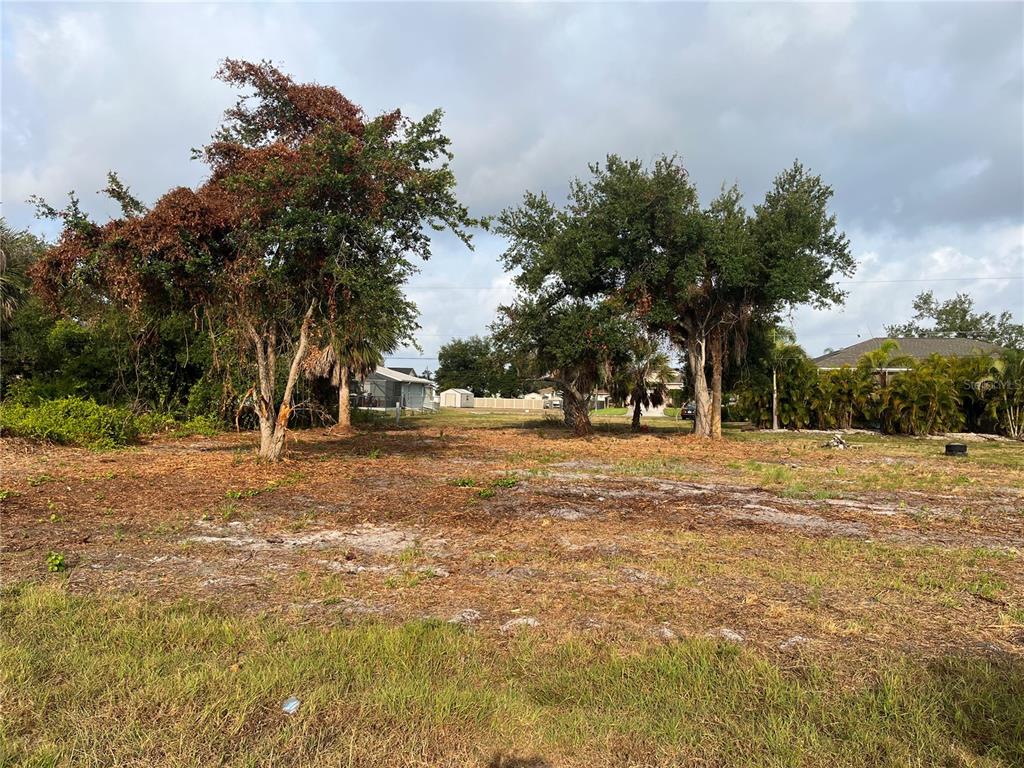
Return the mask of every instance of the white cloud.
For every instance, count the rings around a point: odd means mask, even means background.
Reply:
[[[78,190],[87,209],[102,217],[113,211],[94,193],[112,168],[149,202],[172,185],[197,183],[204,169],[189,159],[189,149],[205,142],[234,95],[211,77],[223,56],[273,59],[300,79],[333,84],[373,113],[399,105],[414,118],[440,105],[453,146],[460,194],[475,214],[491,214],[517,202],[526,188],[562,199],[569,180],[611,151],[648,160],[662,153],[680,153],[706,198],[724,182],[738,181],[751,205],[762,196],[774,175],[797,156],[835,187],[835,207],[862,263],[858,281],[1021,273],[1024,208],[1024,34],[1024,7],[1019,4],[593,4],[173,4],[4,4],[2,212],[14,225],[42,229],[23,200],[37,193],[58,204],[69,189]],[[500,299],[506,299],[498,239],[483,233],[473,254],[443,238],[415,285],[483,286],[489,290],[416,291],[422,314],[424,355],[432,356],[443,337],[484,332]],[[942,296],[968,288],[986,308],[1024,312],[1018,285],[939,283],[853,284],[846,308],[829,313],[795,312],[796,327],[810,350],[840,345],[857,333],[881,333],[881,325],[905,319],[915,292],[932,287]]]

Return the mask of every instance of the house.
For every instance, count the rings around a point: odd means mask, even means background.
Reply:
[[[890,340],[898,343],[898,349],[893,351],[892,356],[896,358],[904,357],[917,361],[923,360],[933,355],[945,357],[966,357],[974,355],[990,355],[1002,351],[999,346],[990,342],[966,338],[899,338],[875,337],[842,349],[829,352],[812,360],[821,370],[834,370],[845,366],[856,367],[861,357],[866,354],[878,350],[886,340]],[[898,372],[907,370],[906,364],[880,368],[880,373]]]
[[[417,376],[412,368],[398,369],[377,366],[361,385],[360,403],[370,407],[392,408],[399,404],[404,408],[417,410],[424,409],[432,409],[434,405],[435,386],[433,382]]]
[[[459,388],[453,388],[442,391],[440,395],[440,406],[452,408],[470,408],[474,407],[474,395],[470,390]]]

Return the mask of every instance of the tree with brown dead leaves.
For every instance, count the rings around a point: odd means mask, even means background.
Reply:
[[[297,83],[268,62],[256,63],[228,59],[216,77],[244,91],[208,145],[193,154],[211,167],[210,178],[197,188],[172,188],[148,210],[113,176],[105,192],[122,205],[122,216],[101,225],[89,220],[74,197],[63,211],[40,202],[41,213],[64,220],[62,236],[33,269],[36,291],[58,308],[76,296],[91,295],[147,314],[193,306],[212,324],[233,329],[245,358],[255,364],[254,400],[261,433],[259,456],[274,461],[282,455],[296,381],[315,333],[329,332],[333,320],[344,313],[351,284],[365,274],[400,286],[415,269],[413,259],[430,257],[430,230],[450,229],[469,246],[471,218],[455,197],[449,139],[440,132],[440,110],[414,121],[395,111],[371,118],[333,87]]]

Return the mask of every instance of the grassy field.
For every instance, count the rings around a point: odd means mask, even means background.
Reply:
[[[631,435],[626,416],[598,416],[595,437],[574,440],[551,418],[443,411],[437,415],[368,424],[349,434],[295,432],[287,461],[271,466],[254,461],[252,434],[162,438],[129,450],[95,451],[4,439],[0,539],[0,765],[641,766],[951,766],[1008,768],[1024,762],[1024,447],[1006,442],[972,442],[966,459],[942,456],[943,441],[848,433],[849,451],[822,448],[826,434],[729,431],[721,443],[687,437],[688,422],[651,419],[649,433]],[[295,715],[280,711],[289,696],[302,700]]]
[[[155,606],[138,599],[71,598],[58,586],[13,589],[5,595],[2,661],[5,710],[3,764],[50,765],[407,765],[686,764],[742,766],[1019,765],[1024,761],[1024,669],[1007,661],[952,658],[925,664],[892,657],[860,684],[841,683],[815,664],[784,668],[726,642],[701,639],[619,653],[593,643],[569,642],[546,648],[525,637],[498,644],[446,623],[417,621],[395,626],[375,622],[344,628],[290,627],[269,619],[241,618],[191,603]],[[295,715],[281,713],[281,703],[294,694],[301,702]]]

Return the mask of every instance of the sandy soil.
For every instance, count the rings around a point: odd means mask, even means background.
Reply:
[[[287,462],[267,466],[254,461],[251,434],[158,441],[130,450],[101,453],[8,440],[0,441],[3,459],[0,581],[62,579],[46,571],[47,552],[65,555],[69,588],[77,592],[131,591],[162,600],[207,599],[240,611],[278,614],[293,622],[330,624],[376,617],[389,621],[426,617],[458,621],[495,636],[531,631],[540,641],[579,636],[621,644],[710,633],[731,637],[771,654],[856,654],[881,646],[923,655],[963,648],[1024,655],[1024,447],[1000,444],[995,460],[950,464],[933,441],[867,443],[852,451],[822,449],[821,438],[704,442],[676,435],[613,433],[578,441],[553,428],[437,428],[426,422],[417,427],[337,435],[316,431],[295,433]],[[766,481],[764,467],[784,473],[785,482]]]

